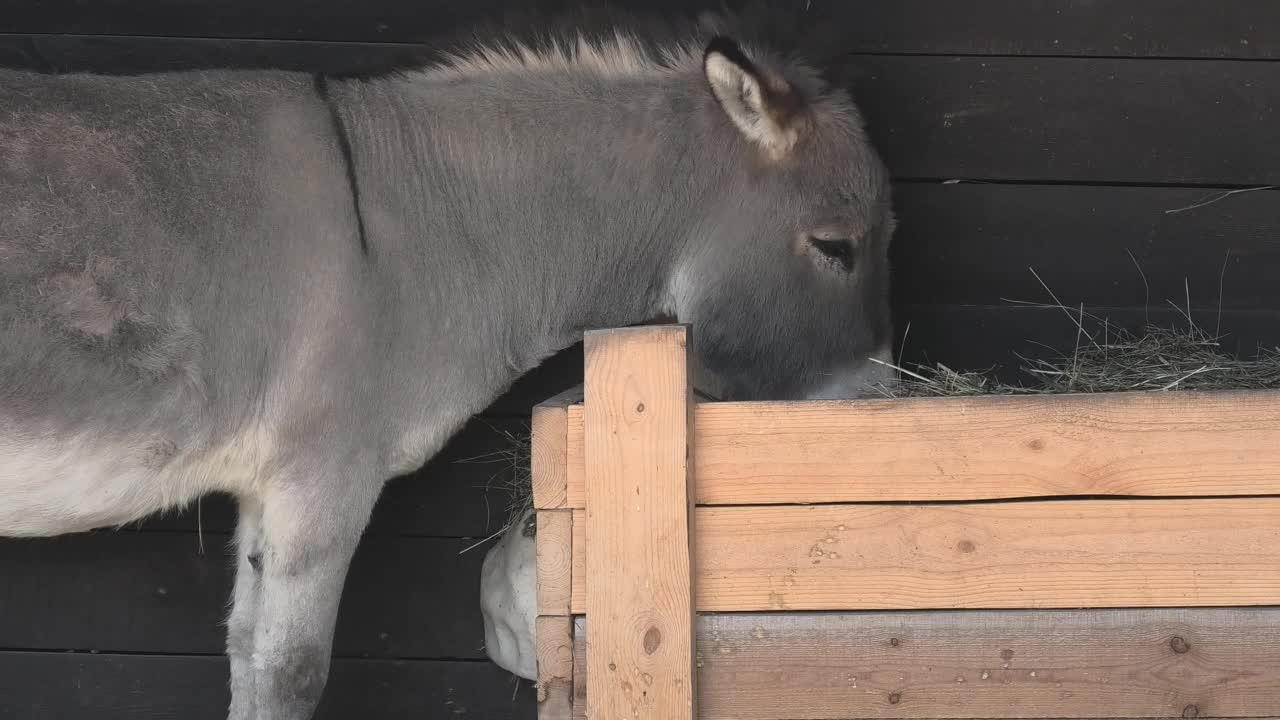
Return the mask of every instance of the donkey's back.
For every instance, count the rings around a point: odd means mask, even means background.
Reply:
[[[0,71],[0,535],[47,534],[120,523],[201,494],[250,481],[255,455],[271,452],[257,422],[288,339],[296,335],[316,266],[333,276],[350,250],[350,206],[329,119],[307,76],[263,73],[185,73],[116,77]]]

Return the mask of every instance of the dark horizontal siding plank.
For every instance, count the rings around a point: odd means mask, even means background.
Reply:
[[[1034,379],[1018,370],[1024,363],[1018,357],[1051,359],[1058,353],[1071,354],[1077,343],[1088,343],[1079,333],[1074,319],[1058,308],[1002,306],[963,306],[947,307],[905,306],[897,312],[897,341],[908,367],[918,363],[942,363],[955,370],[982,370],[993,368],[1002,379],[1031,383]],[[1192,316],[1200,328],[1212,335],[1220,326],[1222,351],[1251,357],[1262,347],[1280,349],[1280,310],[1226,311],[1220,315],[1212,311],[1193,311]],[[1187,324],[1180,312],[1166,305],[1149,309],[1133,308],[1086,307],[1085,312],[1107,320],[1110,327],[1138,331],[1147,323],[1167,328],[1186,328]],[[1086,330],[1104,342],[1107,332],[1103,323],[1085,318]]]
[[[61,720],[80,717],[99,720],[225,720],[229,698],[227,661],[218,657],[0,652],[0,716],[9,720]],[[335,660],[316,720],[348,720],[355,717],[382,720],[415,720],[458,717],[473,720],[533,720],[536,714],[534,692],[530,683],[515,684],[513,677],[490,663],[468,662],[363,660]]]
[[[528,418],[475,418],[451,440],[441,452],[421,469],[390,481],[376,505],[366,536],[486,537],[502,528],[506,521],[511,495],[508,489],[513,477],[512,461],[500,454],[514,450],[513,438],[528,433]],[[127,530],[203,531],[213,533],[229,533],[234,529],[236,514],[234,502],[225,495],[212,495],[180,511],[162,513],[130,525]]]
[[[864,74],[855,93],[867,118],[871,136],[897,178],[963,179],[1052,182],[1223,185],[1280,185],[1280,144],[1273,139],[1280,122],[1280,63],[1223,63],[1171,60],[968,58],[860,56]]]
[[[230,596],[232,568],[225,537],[206,537],[202,556],[196,534],[146,534],[123,531],[31,540],[0,540],[0,648],[134,652],[218,654],[224,650],[224,622]],[[479,574],[487,544],[460,555],[471,541],[369,538],[361,543],[346,582],[335,642],[335,655],[349,657],[483,659],[483,634],[479,604]]]
[[[215,38],[233,38],[387,42],[423,42],[475,24],[502,20],[507,12],[533,9],[553,14],[580,4],[574,0],[481,0],[465,3],[437,0],[408,3],[397,0],[372,0],[357,4],[332,1],[296,0],[275,3],[267,9],[251,0],[185,0],[141,3],[113,0],[85,5],[74,0],[55,0],[51,2],[30,3],[11,15],[8,29],[14,32],[50,34],[88,34]],[[617,0],[616,5],[666,16],[678,15],[691,16],[703,10],[719,8],[720,0]],[[729,0],[728,6],[742,6],[742,0]]]
[[[305,42],[297,41],[95,36],[89,35],[44,36],[0,34],[0,67],[49,72],[92,72],[110,74],[132,74],[148,72],[217,68],[246,69],[273,69],[351,75],[377,74],[421,65],[432,57],[428,48],[405,44],[384,44],[349,42]]]
[[[1110,0],[1106,2],[1083,2],[1076,0],[898,0],[872,4],[858,4],[846,25],[844,38],[856,52],[924,53],[966,55],[1024,55],[1235,58],[1280,58],[1280,7],[1270,0],[1231,0],[1212,2],[1201,0]]]
[[[1197,189],[1165,188],[901,183],[895,189],[895,206],[900,222],[893,253],[895,296],[899,302],[938,305],[1000,304],[1004,299],[1041,302],[1051,300],[1037,275],[1064,304],[1119,307],[1174,302],[1185,305],[1188,288],[1193,306],[1203,308],[1280,308],[1280,285],[1275,281],[1280,262],[1280,190],[1240,193],[1195,209],[1175,213],[1220,193]]]
[[[1275,143],[1273,128],[1280,125],[1280,63],[1219,63],[1187,60],[1051,59],[863,56],[856,58],[863,71],[856,94],[868,118],[870,133],[897,177],[1052,182],[1223,185],[1234,186],[1280,184],[1280,143]],[[422,60],[425,51],[408,46],[103,38],[10,38],[8,48],[0,42],[0,63],[41,69],[119,72],[216,66],[263,67],[359,74],[406,67]]]
[[[1139,57],[1280,58],[1280,8],[1268,0],[1116,0],[1104,3],[1085,3],[1074,0],[970,0],[961,4],[944,0],[899,0],[893,3],[851,4],[841,24],[843,41],[855,52],[1027,55],[1106,55]],[[248,0],[129,3],[117,0],[86,4],[72,0],[25,3],[8,17],[10,30],[31,33],[132,35],[385,42],[420,42],[477,21],[499,18],[506,8],[538,7],[553,11],[572,5],[568,0],[525,2],[494,0],[466,3],[376,0],[360,3],[282,1],[266,8]],[[688,14],[719,5],[711,0],[622,0],[619,4],[663,14]],[[835,4],[842,0],[820,0],[812,5]]]

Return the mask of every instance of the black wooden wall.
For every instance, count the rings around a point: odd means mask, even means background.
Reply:
[[[1025,304],[1059,301],[1123,323],[1177,323],[1188,304],[1200,325],[1223,333],[1226,346],[1248,350],[1280,343],[1280,193],[1259,188],[1280,183],[1280,4],[1267,0],[848,0],[847,49],[864,71],[855,92],[895,176],[901,229],[895,254],[895,300],[906,359],[942,361],[955,368],[1013,367],[1014,356],[1074,345],[1077,328],[1060,310]],[[169,718],[212,720],[224,717],[227,696],[221,625],[231,580],[226,550],[234,514],[224,498],[210,498],[195,512],[145,522],[126,530],[35,541],[0,541],[0,718]],[[580,349],[572,348],[534,373],[462,433],[444,456],[413,476],[392,482],[355,563],[344,598],[324,718],[533,718],[532,690],[483,661],[477,573],[487,545],[461,552],[498,528],[503,510],[501,464],[455,462],[498,449],[503,429],[519,429],[532,403],[580,380]],[[463,20],[501,10],[502,0],[367,0],[349,4],[328,0],[5,0],[0,3],[0,65],[59,71],[137,72],[148,69],[224,65],[360,72],[395,66],[424,56],[419,45]],[[683,12],[714,3],[633,0],[633,4]],[[1194,209],[1225,191],[1240,191]]]

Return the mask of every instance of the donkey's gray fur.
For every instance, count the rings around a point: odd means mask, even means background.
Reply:
[[[325,93],[306,75],[277,72],[195,71],[127,77],[0,72],[0,536],[41,536],[116,525],[223,490],[239,498],[238,565],[227,643],[231,664],[231,719],[300,720],[310,717],[325,686],[336,611],[348,564],[385,479],[423,465],[462,423],[546,357],[578,340],[584,328],[633,324],[663,314],[693,324],[695,352],[729,398],[849,397],[886,374],[868,357],[888,357],[887,252],[893,224],[886,177],[851,102],[783,48],[711,38],[748,29],[730,17],[711,19],[661,47],[621,38],[520,50],[474,49],[435,66],[385,77],[330,82]]]

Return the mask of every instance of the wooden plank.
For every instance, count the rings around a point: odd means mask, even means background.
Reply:
[[[1099,183],[1238,185],[1280,185],[1280,144],[1269,141],[1280,120],[1280,74],[1272,63],[1234,63],[1164,60],[976,58],[860,56],[865,73],[854,92],[867,119],[869,135],[898,179],[965,179]],[[1170,107],[1180,108],[1175,120],[1169,116]]]
[[[107,532],[34,540],[0,540],[0,648],[220,654],[225,646],[225,621],[233,570],[226,537],[205,537],[204,555],[195,534]],[[470,540],[365,538],[358,549],[346,583],[336,631],[335,655],[348,657],[485,659],[478,583],[485,547],[458,554],[475,542]]]
[[[1180,60],[1133,61],[1108,58],[997,58],[857,55],[864,75],[855,89],[872,138],[896,177],[910,179],[967,179],[1050,182],[1227,185],[1280,185],[1280,144],[1271,142],[1272,128],[1280,123],[1280,75],[1269,62],[1233,63]],[[224,65],[362,74],[407,68],[431,57],[427,48],[409,45],[330,45],[323,43],[236,42],[51,36],[13,39],[1,56],[44,69],[124,72]],[[1169,118],[1168,107],[1181,107],[1175,122]]]
[[[568,720],[572,715],[573,700],[574,660],[573,618],[566,616],[539,616],[536,621],[536,639],[538,680],[537,687],[538,709],[538,720]]]
[[[835,720],[850,718],[1260,717],[1280,707],[1280,608],[1006,611],[711,615],[697,618],[698,674],[702,720]],[[574,653],[581,659],[591,623],[578,618]],[[585,668],[579,667],[576,684],[585,681]]]
[[[1182,607],[1280,604],[1280,498],[1197,500],[1086,500],[929,506],[872,505],[700,507],[696,509],[695,596],[697,612],[809,611],[830,610],[1120,607]],[[584,547],[575,521],[573,612],[590,614],[586,582],[578,579],[597,546]]]
[[[572,530],[573,516],[571,510],[541,510],[536,513],[537,533],[535,540],[537,588],[537,607],[539,615],[569,616],[572,585],[571,575],[572,567]]]
[[[870,135],[897,178],[1160,184],[1280,185],[1280,146],[1270,141],[1280,110],[1273,100],[1280,92],[1280,75],[1271,63],[1233,63],[1178,60],[1132,61],[1108,58],[996,58],[859,55],[857,61],[863,73],[855,92],[867,119]],[[44,37],[7,38],[11,47],[0,54],[10,61],[43,69],[122,72],[216,66],[267,67],[349,74],[379,73],[420,64],[432,57],[427,47],[404,45],[199,41],[147,38]],[[1166,110],[1176,106],[1183,109],[1172,122]]]
[[[692,600],[690,550],[693,539],[689,463],[690,407],[686,326],[669,325],[588,332],[585,336],[585,424],[588,509],[581,523],[593,546],[583,566],[584,608],[599,620],[599,631],[588,648],[587,663],[592,669],[588,693],[588,715],[599,720],[692,720],[696,715],[693,681]]]
[[[52,720],[66,718],[91,718],[97,720],[225,720],[229,701],[227,660],[213,656],[175,656],[24,652],[0,652],[0,716],[8,720]],[[534,717],[534,692],[528,683],[513,683],[510,675],[488,662],[360,660],[342,658],[333,662],[324,698],[314,720],[348,720],[354,717],[400,720],[462,717],[479,720],[507,720]]]
[[[0,66],[48,72],[92,72],[118,74],[223,67],[242,69],[277,69],[350,75],[375,74],[420,65],[431,57],[427,48],[405,44],[323,43],[270,40],[193,39],[165,37],[121,37],[98,35],[0,35]],[[547,395],[545,387],[537,396],[529,398],[529,406]]]
[[[968,0],[962,4],[945,0],[897,0],[891,3],[859,4],[851,21],[842,27],[842,39],[858,52],[922,53],[968,55],[1016,55],[1235,58],[1280,58],[1280,36],[1271,31],[1280,25],[1280,8],[1267,0],[1231,0],[1206,3],[1201,0],[1113,0],[1101,3],[1072,0]]]
[[[894,296],[899,304],[942,305],[1005,304],[1006,300],[1041,303],[1052,301],[1040,280],[1068,307],[1144,307],[1168,311],[1167,300],[1185,309],[1189,287],[1192,305],[1209,311],[1211,332],[1219,308],[1280,308],[1280,288],[1274,280],[1280,257],[1280,191],[1240,193],[1192,210],[1173,212],[1221,195],[1211,189],[912,183],[897,183],[893,195],[900,226],[892,250]]]
[[[1103,3],[1083,3],[1070,0],[971,0],[961,6],[946,0],[900,0],[894,3],[860,4],[841,25],[841,39],[853,52],[1026,55],[1091,55],[1143,57],[1280,58],[1280,40],[1270,29],[1280,26],[1280,11],[1268,0],[1122,0]],[[8,29],[25,32],[281,38],[305,40],[420,41],[482,18],[497,17],[514,3],[502,0],[465,3],[432,2],[409,5],[397,0],[372,0],[360,4],[282,2],[267,14],[249,0],[128,3],[118,0],[102,0],[86,7],[71,0],[47,0],[23,5],[11,14]],[[651,8],[660,14],[687,13],[719,5],[707,0],[623,0],[622,6]],[[545,0],[537,5],[551,10],[566,6],[561,0]],[[817,0],[810,5],[820,9],[839,0]]]
[[[1061,496],[1191,496],[1280,494],[1280,391],[1188,392],[1170,393],[1119,393],[1048,396],[997,396],[785,403],[713,403],[696,405],[694,466],[697,475],[696,502],[703,505],[901,501],[946,501]],[[570,467],[584,467],[584,457],[572,454],[582,445],[583,429],[570,416]],[[585,487],[569,485],[569,506],[585,507]]]
[[[578,386],[562,393],[534,407],[532,413],[531,465],[534,508],[547,509],[564,507],[567,490],[566,468],[567,464],[567,406],[581,401],[582,389]]]
[[[131,4],[118,0],[107,0],[86,10],[63,0],[55,0],[49,6],[29,5],[17,9],[5,26],[8,31],[26,33],[140,35],[186,37],[240,38],[413,43],[432,40],[483,21],[500,21],[514,11],[536,9],[552,13],[575,5],[565,0],[541,0],[533,5],[505,0],[482,0],[466,3],[433,0],[409,5],[393,0],[374,0],[366,4],[284,2],[267,13],[250,0],[154,2]],[[613,4],[626,8],[647,10],[663,16],[679,15],[692,16],[701,10],[719,8],[718,0],[621,0]],[[730,5],[741,5],[741,0],[731,0]]]

